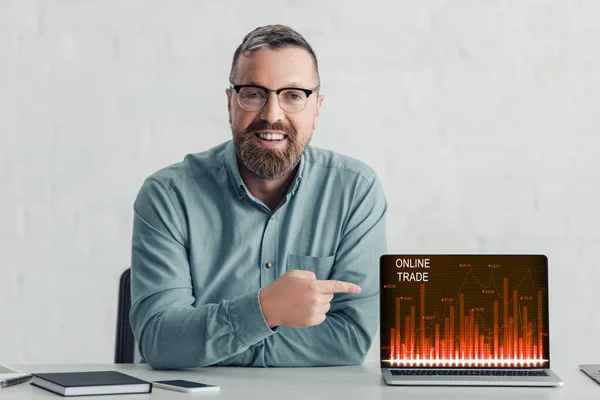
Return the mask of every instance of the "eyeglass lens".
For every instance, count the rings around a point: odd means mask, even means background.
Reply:
[[[256,111],[262,108],[266,104],[269,94],[262,89],[257,87],[244,87],[239,90],[239,102],[241,107],[248,111]],[[301,90],[287,89],[278,94],[278,99],[280,106],[284,111],[292,113],[302,111],[306,105],[307,101],[307,97],[305,92]]]

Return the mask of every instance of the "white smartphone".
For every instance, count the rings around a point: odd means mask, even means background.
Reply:
[[[160,381],[153,381],[153,386],[158,388],[177,391],[189,393],[202,392],[216,392],[220,390],[220,387],[216,385],[212,385],[196,382],[185,380],[164,380]]]

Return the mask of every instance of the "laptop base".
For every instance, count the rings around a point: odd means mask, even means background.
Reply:
[[[580,364],[579,367],[584,373],[599,384],[600,384],[600,364]]]
[[[383,378],[386,384],[394,386],[496,386],[519,386],[552,387],[563,386],[563,382],[552,370],[548,369],[534,370],[545,372],[547,376],[500,376],[486,375],[482,376],[464,375],[446,375],[449,373],[462,370],[444,369],[444,375],[392,375],[392,370],[401,371],[403,369],[393,368],[381,368]],[[497,370],[506,373],[506,370]],[[518,370],[508,370],[511,371],[520,371]]]

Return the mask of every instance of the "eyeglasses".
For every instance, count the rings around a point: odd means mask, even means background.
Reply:
[[[303,111],[307,104],[309,96],[320,88],[318,86],[312,89],[292,88],[282,88],[274,90],[268,89],[264,87],[256,85],[237,85],[231,84],[230,87],[234,89],[238,94],[238,103],[242,109],[252,112],[262,109],[267,102],[270,92],[275,92],[277,96],[278,102],[283,111],[287,113],[297,113]]]

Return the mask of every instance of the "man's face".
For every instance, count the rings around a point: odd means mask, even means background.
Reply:
[[[270,91],[265,105],[259,111],[248,111],[241,107],[238,101],[240,95],[232,89],[227,89],[229,116],[233,137],[239,157],[247,169],[262,179],[278,179],[295,168],[317,125],[318,116],[323,98],[314,92],[308,97],[306,106],[302,111],[295,113],[285,112],[280,106],[276,93]],[[276,50],[263,49],[253,52],[248,56],[239,56],[234,85],[249,84],[262,86],[269,89],[277,89],[291,87],[306,89],[314,89],[317,85],[317,78],[313,60],[309,53],[304,49],[292,47]]]

